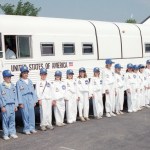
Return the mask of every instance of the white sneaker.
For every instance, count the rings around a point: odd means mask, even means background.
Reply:
[[[140,107],[139,110],[140,111],[144,108]]]
[[[148,105],[144,106],[147,108],[150,108],[150,106]]]
[[[3,136],[4,141],[5,140],[9,140],[10,138],[7,136]]]
[[[10,135],[11,138],[17,139],[19,137],[15,134]]]
[[[66,124],[64,123],[62,123],[62,126],[66,126]]]
[[[87,117],[83,118],[87,121],[91,120]]]
[[[120,114],[124,114],[121,110],[120,113]]]
[[[51,125],[46,126],[47,129],[53,130],[55,128]]]
[[[45,126],[41,126],[41,130],[44,131],[46,131],[46,127]]]
[[[118,112],[116,112],[117,115],[121,115],[120,114],[119,110]]]
[[[35,130],[31,130],[33,131],[29,131],[34,134],[38,132]]]
[[[80,117],[80,121],[83,122],[87,121],[82,117]]]
[[[116,116],[112,111],[111,116]]]
[[[132,110],[128,110],[128,113],[132,113]]]
[[[23,134],[30,135],[32,134],[28,131],[27,131],[25,132],[23,132],[25,133]]]
[[[111,116],[111,114],[110,113],[106,113],[106,117],[110,118]]]
[[[136,108],[134,111],[133,109],[133,112],[137,112]]]
[[[99,120],[99,119],[103,118],[100,116],[98,117],[94,117]]]
[[[64,125],[61,123],[57,123],[56,126],[61,127]]]

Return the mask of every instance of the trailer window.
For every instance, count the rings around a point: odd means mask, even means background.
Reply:
[[[44,56],[49,56],[54,55],[54,44],[52,43],[41,43],[41,55]]]
[[[63,44],[63,54],[66,55],[74,55],[75,53],[75,45],[73,44]]]
[[[30,58],[31,56],[31,36],[22,35],[16,36],[18,35],[6,35],[4,36],[5,44],[5,51],[6,51],[5,53],[6,59],[10,59],[23,58]],[[9,53],[6,52],[9,51]]]
[[[31,57],[31,49],[30,36],[18,36],[18,57],[21,58]]]
[[[150,42],[149,44],[145,44],[145,51],[146,53],[150,53]]]
[[[1,33],[0,34],[0,58],[4,57],[3,56],[2,48],[2,44]]]
[[[93,45],[91,44],[83,44],[83,54],[93,54]]]

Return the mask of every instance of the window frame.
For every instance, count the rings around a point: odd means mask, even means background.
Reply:
[[[54,42],[40,42],[40,43],[41,56],[55,56],[55,46]],[[49,44],[53,45],[53,54],[42,54],[43,50],[42,44]]]
[[[32,35],[23,35],[9,34],[4,34],[3,36],[4,40],[3,38],[4,42],[4,50],[5,48],[5,40],[6,36],[14,36],[15,37],[16,49],[16,54],[15,52],[16,56],[16,59],[6,59],[3,55],[3,57],[6,61],[15,60],[25,59],[29,59],[33,58],[33,53],[32,42],[33,44],[32,39]],[[19,57],[19,42],[18,37],[29,37],[29,43],[30,53],[30,57]],[[4,51],[5,55],[6,55],[6,54]]]
[[[146,51],[146,45],[149,45],[150,47],[150,43],[144,43],[145,51],[145,53],[150,53],[150,51]]]
[[[16,47],[17,53],[16,54],[17,58],[15,59],[24,59],[33,58],[33,54],[32,43],[32,35],[15,35],[16,37]],[[19,45],[19,37],[29,37],[29,43],[30,53],[30,57],[19,57],[19,52],[20,52],[19,48],[20,50]]]
[[[89,42],[85,43],[86,42],[82,43],[82,54],[85,55],[93,55],[94,54],[94,50],[93,43],[87,43]],[[93,46],[92,47],[92,53],[84,53],[84,45],[87,45],[85,44]]]
[[[64,42],[63,44],[62,42],[62,47],[63,55],[75,55],[76,54],[75,43],[71,42]],[[68,44],[69,45],[73,45],[74,51],[74,53],[64,53],[64,47],[65,43],[67,45]]]

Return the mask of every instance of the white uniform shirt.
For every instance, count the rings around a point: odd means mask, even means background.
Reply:
[[[123,75],[121,74],[115,73],[116,85],[117,90],[118,89],[122,89],[122,87],[125,91],[125,80]]]
[[[16,59],[16,55],[15,54],[12,50],[8,49],[7,49],[5,54],[5,58],[8,59]]]
[[[145,69],[144,73],[146,77],[147,82],[147,86],[150,87],[150,69]]]
[[[64,82],[62,81],[53,81],[52,84],[53,98],[53,100],[61,100],[65,98],[66,88],[66,86]]]
[[[134,73],[131,73],[127,72],[125,75],[126,87],[126,89],[138,89],[139,88],[138,85],[139,80],[138,81],[139,76],[138,78],[138,74]]]
[[[77,99],[77,90],[76,81],[74,79],[68,80],[70,79],[66,79],[64,82],[66,86],[66,90],[65,97],[66,100],[70,100],[74,95]]]
[[[140,89],[146,89],[144,88],[148,86],[148,85],[146,76],[144,72],[142,73],[139,72],[139,76],[140,80],[139,79]]]
[[[111,85],[115,84],[115,74],[112,70],[105,68],[103,72],[103,77],[104,87],[104,91],[109,89],[109,85]]]
[[[94,92],[100,92],[100,90],[102,94],[103,92],[103,82],[101,77],[92,77],[90,81],[90,96],[92,96]]]
[[[78,78],[76,81],[77,86],[77,90],[80,92],[89,92],[89,79],[87,78]]]
[[[36,86],[36,90],[38,98],[38,100],[52,100],[52,85],[50,84],[51,83],[45,80],[41,80],[37,82]]]

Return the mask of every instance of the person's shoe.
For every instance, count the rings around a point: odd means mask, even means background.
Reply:
[[[53,130],[55,128],[51,125],[46,126],[47,129]]]
[[[15,134],[10,135],[11,138],[17,139],[19,137]]]
[[[24,131],[24,134],[29,135],[31,135],[31,132],[30,131],[26,131],[25,133]]]
[[[110,118],[111,116],[111,114],[110,113],[106,113],[106,117]]]
[[[35,130],[31,130],[33,131],[29,131],[34,134],[38,132]]]
[[[61,127],[64,125],[61,123],[57,123],[56,126]]]
[[[64,123],[62,123],[62,126],[66,126],[66,124]]]
[[[120,114],[124,114],[121,110],[120,113]]]
[[[150,108],[150,106],[148,105],[144,106],[147,108]]]
[[[139,110],[140,112],[142,109],[142,107],[140,107]]]
[[[128,113],[132,113],[133,111],[132,110],[128,110]]]
[[[101,115],[100,117],[96,117],[97,120],[98,118],[98,120],[102,118]]]
[[[3,136],[4,141],[5,140],[9,140],[10,138],[7,136]]]
[[[83,122],[87,121],[82,117],[80,117],[80,121]]]
[[[46,131],[46,127],[44,126],[42,126],[41,129],[42,131]]]
[[[91,120],[87,117],[83,118],[87,121]]]
[[[118,112],[116,112],[117,115],[121,115],[120,114],[119,110]]]
[[[133,109],[133,112],[137,112],[136,108],[134,111]]]
[[[111,114],[111,116],[116,116],[113,112],[109,114]]]

